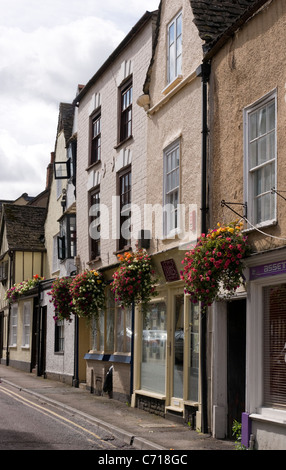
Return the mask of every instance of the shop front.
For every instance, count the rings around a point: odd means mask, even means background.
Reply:
[[[249,273],[249,280],[247,290],[247,344],[246,411],[243,417],[243,443],[248,447],[250,438],[256,448],[263,450],[273,449],[277,450],[286,448],[286,250],[283,248],[252,256],[248,261]]]

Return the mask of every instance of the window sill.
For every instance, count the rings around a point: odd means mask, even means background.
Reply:
[[[118,250],[112,253],[117,256],[118,255],[124,253],[128,251],[132,251],[132,247],[130,246],[126,246],[122,249]]]
[[[93,169],[95,167],[99,166],[101,164],[101,160],[99,160],[91,164],[87,167],[85,171],[89,171]]]
[[[181,75],[179,75],[170,83],[162,90],[162,94],[166,95],[171,91],[183,80],[183,76]]]
[[[86,263],[89,265],[91,265],[97,262],[101,261],[101,257],[99,256],[93,259]]]
[[[125,139],[121,141],[115,146],[114,147],[115,151],[116,150],[121,147],[121,146],[125,144],[129,141],[133,140],[133,135],[130,136]]]
[[[162,241],[165,241],[174,240],[178,239],[181,234],[182,234],[182,229],[181,231],[180,227],[169,232],[168,234],[164,235],[163,236]]]
[[[271,422],[277,424],[284,425],[285,427],[286,423],[286,410],[280,410],[272,408],[260,408],[257,413],[251,413],[250,416],[251,419],[262,422]]]
[[[146,396],[154,398],[160,400],[166,400],[166,395],[162,394],[155,393],[150,391],[142,390],[135,390],[135,394],[138,395]]]
[[[258,224],[254,225],[251,226],[244,229],[243,228],[243,233],[249,233],[259,230],[257,231],[262,231],[260,230],[273,227],[276,225],[278,225],[278,221],[275,219],[272,220],[263,222],[262,222]]]

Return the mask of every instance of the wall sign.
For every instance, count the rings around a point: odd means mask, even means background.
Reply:
[[[162,261],[161,264],[165,277],[166,281],[169,282],[176,281],[180,279],[180,277],[174,260],[172,259],[168,259],[170,260]]]
[[[282,274],[286,273],[286,260],[282,261],[281,261],[273,263],[268,263],[263,265],[252,267],[250,269],[250,280],[253,280],[262,278],[275,275]]]

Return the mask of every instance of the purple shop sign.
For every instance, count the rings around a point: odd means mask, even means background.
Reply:
[[[275,275],[282,274],[286,273],[286,260],[282,261],[276,262],[253,267],[250,268],[250,280],[255,280],[257,279]]]

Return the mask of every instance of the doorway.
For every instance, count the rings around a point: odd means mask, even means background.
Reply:
[[[3,349],[4,333],[4,313],[2,312],[0,312],[0,364],[1,362],[3,353]]]
[[[173,293],[172,299],[173,309],[170,313],[171,325],[169,336],[171,344],[170,367],[170,406],[176,408],[182,412],[184,408],[184,402],[188,401],[189,403],[198,404],[198,387],[199,365],[199,308],[190,302],[189,298],[182,293],[180,289],[176,289]]]
[[[229,439],[232,437],[232,426],[235,419],[240,423],[242,414],[245,410],[245,388],[246,366],[246,302],[245,298],[240,300],[236,300],[228,303],[227,314],[227,393],[228,413],[227,430]]]

